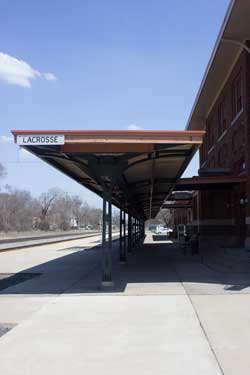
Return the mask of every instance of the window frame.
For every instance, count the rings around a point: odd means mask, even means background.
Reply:
[[[217,109],[218,117],[218,138],[222,135],[227,128],[227,123],[225,113],[225,96],[221,101],[219,105],[218,106],[218,111]]]
[[[243,110],[243,95],[242,75],[242,71],[240,68],[240,70],[233,81],[231,87],[232,107],[232,121],[236,118],[239,113]]]

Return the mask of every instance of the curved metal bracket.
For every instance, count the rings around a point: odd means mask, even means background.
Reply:
[[[242,48],[248,52],[250,55],[250,48],[245,45],[245,43],[237,40],[225,38],[222,38],[221,40],[222,42],[234,44]]]

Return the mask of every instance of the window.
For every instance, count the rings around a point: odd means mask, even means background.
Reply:
[[[214,144],[214,139],[213,118],[212,118],[208,120],[207,125],[207,143],[208,151]]]
[[[227,166],[228,162],[228,149],[227,144],[224,144],[220,149],[218,155],[218,163],[220,167],[225,168]]]
[[[241,158],[239,162],[239,168],[240,172],[244,172],[246,169],[245,159],[243,158]]]
[[[237,173],[242,173],[246,171],[246,165],[244,157],[242,157],[234,163],[234,173],[239,174]]]
[[[218,156],[218,163],[219,167],[222,167],[223,165],[223,151],[222,147],[219,151]]]
[[[232,85],[232,115],[233,119],[235,118],[237,114],[241,111],[243,107],[242,94],[242,76],[241,72],[240,72],[234,81]]]
[[[225,99],[223,99],[218,108],[218,136],[219,136],[225,131],[227,126],[226,125],[225,107]]]

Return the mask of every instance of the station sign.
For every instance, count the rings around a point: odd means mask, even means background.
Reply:
[[[60,134],[40,134],[42,135],[36,134],[31,134],[27,135],[17,135],[16,141],[18,145],[23,145],[21,146],[28,145],[63,145],[65,142],[65,136]]]

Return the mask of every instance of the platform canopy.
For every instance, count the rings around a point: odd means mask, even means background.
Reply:
[[[155,216],[172,190],[198,148],[202,142],[204,131],[98,131],[31,131],[25,131],[13,130],[13,134],[17,144],[26,149],[101,197],[109,192],[113,204],[130,212],[133,216],[144,220]]]

